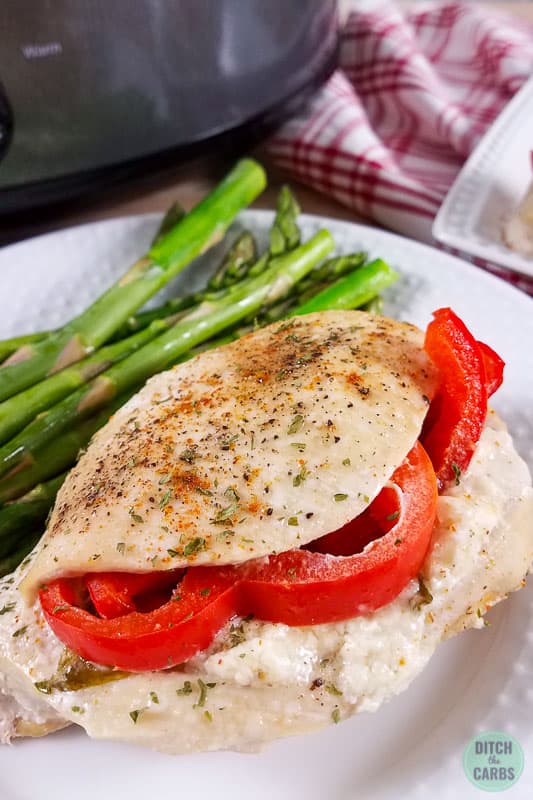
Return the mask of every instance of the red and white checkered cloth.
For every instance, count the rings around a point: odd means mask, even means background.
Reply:
[[[303,115],[288,122],[269,143],[269,153],[276,163],[297,178],[341,202],[367,218],[414,238],[432,243],[431,226],[435,214],[464,161],[504,106],[533,72],[533,27],[502,15],[478,3],[421,3],[405,15],[390,2],[353,0],[341,37],[339,67]],[[487,264],[483,265],[533,294],[533,281]]]

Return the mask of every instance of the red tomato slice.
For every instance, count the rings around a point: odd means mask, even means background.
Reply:
[[[53,631],[70,648],[86,659],[132,671],[159,670],[185,661],[208,646],[225,623],[234,616],[252,614],[262,620],[298,625],[338,621],[367,613],[391,602],[419,571],[428,548],[436,512],[437,487],[434,471],[422,446],[418,442],[391,478],[393,486],[385,488],[372,503],[372,518],[382,536],[368,543],[368,521],[363,522],[363,534],[355,521],[338,532],[338,543],[344,552],[352,541],[351,554],[337,556],[318,552],[327,537],[317,543],[317,551],[298,550],[248,562],[235,567],[198,567],[189,569],[170,600],[158,608],[144,613],[135,611],[110,619],[102,619],[81,607],[75,581],[58,580],[41,589],[40,598],[44,614]]]

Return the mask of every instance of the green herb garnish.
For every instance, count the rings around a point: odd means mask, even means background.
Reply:
[[[144,521],[143,517],[138,514],[134,511],[133,507],[131,507],[128,512],[133,521],[137,523],[144,523]]]
[[[305,465],[302,465],[299,474],[293,478],[293,486],[297,487],[301,485],[305,480],[308,474],[308,472]]]
[[[296,449],[300,452],[304,452],[306,448],[306,444],[301,442],[294,442],[296,443],[291,443],[291,447],[297,448]]]
[[[195,708],[204,706],[206,700],[208,687],[207,686],[202,679],[198,679],[199,694],[198,699],[196,703],[193,707]]]
[[[168,503],[170,499],[172,493],[172,489],[168,489],[163,495],[159,501],[159,508],[162,510]]]
[[[433,596],[429,590],[421,576],[419,576],[418,579],[419,585],[418,592],[410,599],[410,608],[413,610],[419,610],[423,606],[432,602]]]
[[[337,696],[342,696],[343,692],[338,689],[334,684],[330,683],[325,685],[325,690],[332,695]]]
[[[192,464],[198,458],[198,454],[197,454],[195,449],[191,448],[187,448],[179,455],[179,459],[187,463]]]
[[[238,440],[239,436],[240,435],[236,434],[235,435],[228,437],[224,437],[221,442],[221,449],[225,451],[230,450],[231,444]]]
[[[235,514],[238,509],[238,502],[234,502],[224,508],[216,514],[213,520],[212,519],[213,524],[219,524],[226,521],[231,518]]]
[[[462,472],[457,463],[453,462],[452,462],[451,466],[454,474],[455,480],[455,484],[457,487],[460,483],[460,479]]]
[[[292,435],[300,431],[303,426],[304,418],[301,414],[296,414],[292,420],[289,426],[287,433],[290,435]]]
[[[206,549],[206,545],[205,538],[197,537],[187,543],[183,550],[183,556],[187,557]]]
[[[144,711],[146,709],[136,709],[130,712],[129,711],[129,715],[132,720],[134,724],[136,724],[139,718]]]
[[[230,647],[232,648],[237,646],[242,643],[246,640],[246,636],[243,625],[241,622],[238,626],[233,624],[231,625],[230,630]]]

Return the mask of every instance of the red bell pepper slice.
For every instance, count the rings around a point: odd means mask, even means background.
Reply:
[[[457,481],[469,464],[484,427],[487,411],[487,397],[500,385],[503,375],[503,361],[486,345],[477,341],[463,323],[450,308],[442,308],[435,312],[426,332],[424,348],[440,372],[440,385],[432,402],[424,424],[421,440],[433,464],[440,488]]]
[[[184,569],[162,572],[140,573],[124,573],[116,572],[96,573],[87,575],[85,580],[93,605],[100,616],[107,619],[114,618],[138,610],[151,610],[164,603],[166,590],[174,588],[184,573]],[[143,604],[143,608],[139,609],[138,604],[139,600]]]
[[[59,579],[40,589],[40,599],[44,614],[53,631],[70,648],[86,659],[130,671],[160,670],[185,661],[206,648],[227,621],[236,615],[252,614],[262,620],[297,625],[339,621],[370,612],[392,601],[420,569],[428,547],[436,513],[437,486],[430,460],[418,442],[391,478],[392,487],[386,486],[374,501],[360,530],[357,519],[339,531],[337,545],[344,551],[352,550],[348,555],[333,555],[320,552],[328,536],[315,543],[315,550],[296,550],[234,566],[190,568],[171,599],[156,609],[145,612],[133,611],[111,619],[102,619],[83,608],[76,580]],[[368,537],[377,531],[371,525],[384,535],[368,543]]]
[[[502,385],[503,381],[505,362],[501,358],[492,348],[485,343],[478,340],[477,344],[481,352],[482,359],[485,373],[485,383],[488,397],[492,396],[498,388]]]
[[[390,480],[394,486],[384,488],[366,512],[378,526],[380,536],[366,544],[368,536],[367,521],[363,513],[363,529],[359,528],[359,517],[339,531],[337,546],[344,540],[353,539],[353,555],[335,556],[321,552],[323,541],[315,542],[315,551],[299,550],[284,552],[266,561],[249,562],[242,565],[242,613],[249,609],[260,619],[292,625],[304,625],[340,621],[369,613],[391,602],[420,570],[429,545],[436,514],[437,488],[435,476],[431,463],[422,446],[418,442]],[[364,549],[357,553],[362,544]]]
[[[101,619],[80,606],[80,597],[74,580],[58,579],[40,590],[40,600],[45,617],[58,638],[81,657],[96,663],[136,672],[165,669],[184,662],[196,653],[206,649],[221,628],[235,613],[232,588],[221,584],[213,588],[208,599],[201,591],[181,593],[163,605],[149,612],[136,611],[111,619]]]

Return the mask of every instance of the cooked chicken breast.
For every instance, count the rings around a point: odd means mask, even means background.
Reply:
[[[223,749],[252,750],[275,738],[314,730],[362,710],[376,710],[386,699],[403,690],[425,666],[441,640],[462,628],[482,626],[485,611],[522,584],[533,559],[533,494],[529,472],[501,421],[491,412],[474,456],[459,482],[439,495],[436,525],[420,579],[411,582],[394,601],[373,613],[340,623],[293,627],[254,620],[235,619],[220,632],[209,649],[182,665],[167,670],[130,674],[84,662],[66,649],[47,624],[35,592],[40,584],[57,576],[107,570],[152,571],[190,564],[234,563],[294,548],[336,529],[360,513],[377,494],[417,440],[436,379],[422,349],[422,334],[411,326],[355,312],[329,312],[275,325],[156,377],[101,430],[64,485],[45,536],[16,572],[0,582],[0,740],[45,733],[74,721],[94,737],[127,740],[172,753]]]
[[[355,518],[374,498],[417,440],[434,386],[434,372],[422,348],[423,334],[412,325],[352,311],[312,314],[260,330],[233,343],[201,355],[151,379],[98,434],[61,489],[48,529],[21,588],[29,599],[37,586],[56,576],[110,570],[146,572],[202,563],[236,563],[303,545]],[[335,494],[345,496],[343,502],[335,502]]]

